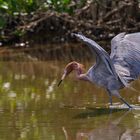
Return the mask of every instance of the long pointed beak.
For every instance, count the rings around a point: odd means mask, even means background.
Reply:
[[[61,79],[58,84],[59,87],[60,85],[61,84],[63,80]]]
[[[62,76],[61,80],[59,81],[58,86],[60,86],[60,85],[65,78],[66,76],[66,71]]]

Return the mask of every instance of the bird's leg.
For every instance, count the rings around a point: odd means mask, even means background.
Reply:
[[[111,106],[112,104],[112,96],[111,92],[107,89],[107,92],[109,96],[109,100]]]
[[[110,105],[112,105],[112,95],[109,95]]]
[[[120,100],[126,104],[129,108],[132,108],[132,106],[130,106],[121,96]]]
[[[110,91],[112,95],[116,96],[117,97],[130,108],[132,108],[132,106],[128,105],[130,104],[126,102],[121,96],[117,90],[113,90],[111,91]]]

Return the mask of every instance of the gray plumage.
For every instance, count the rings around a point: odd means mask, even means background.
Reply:
[[[140,74],[140,31],[139,33],[135,33],[129,34],[121,33],[114,37],[111,41],[111,53],[109,57],[109,55],[103,48],[94,41],[80,34],[72,34],[81,40],[84,43],[90,47],[92,51],[96,52],[96,64],[91,67],[86,74],[89,80],[93,83],[95,83],[106,88],[110,97],[110,102],[112,105],[112,95],[114,95],[121,99],[130,109],[131,107],[120,95],[118,91],[120,88],[124,87],[128,87],[130,82],[136,79]]]
[[[140,74],[140,33],[136,33],[130,34],[121,33],[112,39],[111,44],[111,53],[110,57],[115,68],[117,73],[119,76],[124,85],[127,86],[129,82],[133,81],[133,80],[137,79]]]

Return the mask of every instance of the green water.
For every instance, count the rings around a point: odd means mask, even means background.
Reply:
[[[27,62],[1,61],[0,64],[0,140],[119,140],[117,139],[126,140],[140,140],[140,109],[129,111],[126,109],[117,108],[111,109],[109,107],[109,100],[105,90],[89,83],[78,81],[74,78],[74,73],[69,76],[62,85],[58,89],[57,84],[63,71],[66,62],[52,61],[39,61]],[[140,94],[136,92],[126,89],[120,91],[122,96],[132,105],[140,105]],[[140,90],[140,81],[138,80],[132,84],[135,89]],[[117,98],[113,98],[114,105],[118,106],[122,104]],[[92,64],[87,62],[86,62],[86,67]]]

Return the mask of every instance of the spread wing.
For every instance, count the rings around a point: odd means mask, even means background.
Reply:
[[[85,35],[77,34],[73,33],[73,35],[80,39],[80,40],[91,48],[91,50],[95,52],[97,56],[96,59],[96,63],[100,64],[98,65],[104,64],[106,66],[106,70],[107,70],[118,79],[118,76],[112,63],[109,55],[105,50],[94,41],[84,36]]]
[[[140,32],[136,33],[129,34],[121,33],[114,37],[111,42],[111,51],[110,58],[111,58],[117,73],[119,75],[120,79],[123,83],[125,86],[130,82],[137,78],[140,74]]]

